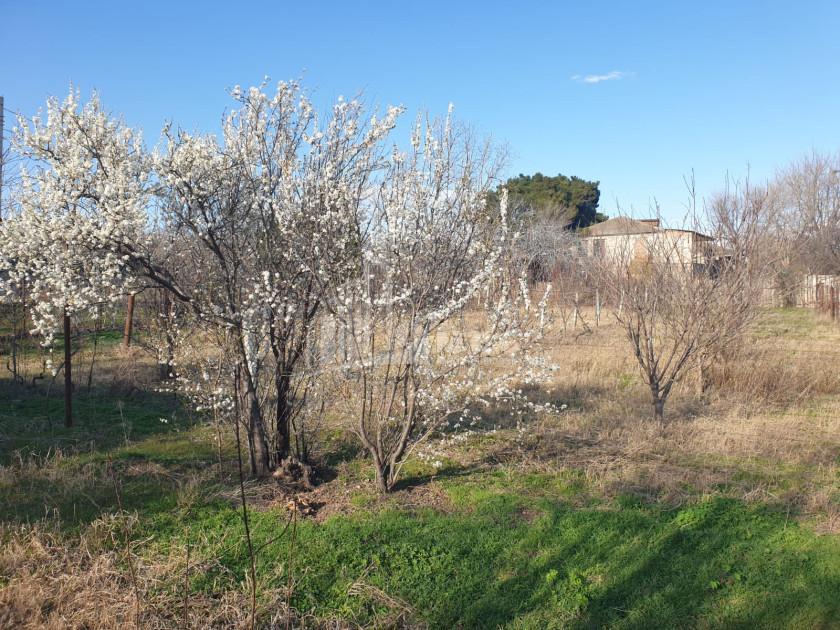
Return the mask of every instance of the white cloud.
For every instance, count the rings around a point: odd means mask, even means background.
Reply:
[[[603,81],[618,80],[630,76],[634,73],[629,72],[613,71],[603,75],[592,75],[586,76],[576,75],[570,78],[576,82],[588,83],[598,83]]]

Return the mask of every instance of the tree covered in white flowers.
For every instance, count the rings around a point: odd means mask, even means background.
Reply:
[[[238,107],[226,117],[222,139],[166,128],[155,168],[166,196],[162,208],[166,231],[191,253],[195,266],[173,271],[180,292],[189,300],[203,321],[232,331],[232,345],[237,357],[236,384],[247,422],[252,471],[259,475],[279,465],[292,451],[290,428],[306,388],[302,363],[322,306],[320,288],[341,280],[359,254],[356,228],[351,220],[368,191],[376,171],[382,167],[381,147],[401,110],[390,108],[383,118],[368,114],[362,100],[339,100],[323,118],[298,82],[279,82],[275,94],[266,94],[265,85],[245,91],[231,90]],[[184,274],[200,280],[192,283]]]
[[[10,293],[23,285],[36,300],[32,318],[36,329],[50,346],[62,318],[67,338],[70,316],[98,304],[110,302],[122,295],[131,275],[127,260],[119,250],[118,244],[135,241],[144,230],[149,192],[149,164],[140,133],[102,108],[97,94],[82,108],[78,92],[72,90],[63,103],[54,97],[48,100],[45,120],[40,112],[31,122],[19,115],[12,145],[23,159],[13,201],[14,210],[3,222],[0,231],[0,263],[4,288]],[[65,373],[70,381],[69,339],[65,338]],[[69,394],[65,391],[68,403],[66,422],[70,423]]]
[[[504,204],[486,204],[488,193],[496,187],[502,153],[464,128],[454,129],[449,116],[442,122],[417,120],[407,152],[389,146],[402,107],[372,112],[361,98],[339,101],[321,113],[299,81],[279,82],[272,94],[263,86],[230,92],[236,104],[224,119],[221,137],[188,132],[169,124],[154,155],[146,154],[139,134],[102,109],[97,96],[81,110],[77,92],[62,103],[50,99],[48,121],[21,122],[17,150],[36,161],[33,173],[25,172],[18,194],[19,211],[2,229],[3,262],[14,282],[26,278],[38,300],[38,328],[49,338],[62,309],[77,310],[124,294],[127,282],[145,282],[162,290],[182,307],[164,309],[167,371],[179,378],[181,390],[218,417],[235,415],[246,429],[252,472],[260,476],[281,465],[296,448],[292,429],[305,411],[308,394],[320,383],[338,384],[355,431],[374,459],[380,489],[391,489],[408,454],[443,423],[488,393],[503,394],[515,380],[527,380],[540,365],[533,355],[545,302],[532,304],[507,224]],[[506,363],[487,367],[504,354]]]
[[[358,269],[344,280],[326,287],[328,307],[343,344],[335,353],[334,374],[341,380],[345,415],[353,420],[351,426],[372,457],[380,491],[392,490],[405,459],[449,419],[454,426],[471,404],[509,393],[511,386],[543,374],[536,348],[544,318],[545,299],[533,304],[524,278],[525,266],[514,256],[514,234],[508,227],[506,194],[500,206],[486,204],[488,193],[496,186],[501,154],[468,128],[454,128],[449,115],[444,121],[417,121],[407,153],[394,149],[376,192],[357,218],[362,245]]]

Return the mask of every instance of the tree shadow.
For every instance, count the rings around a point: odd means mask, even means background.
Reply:
[[[28,456],[43,457],[60,450],[66,454],[85,453],[101,453],[142,440],[183,430],[194,425],[197,419],[172,393],[136,390],[131,396],[117,397],[100,388],[93,388],[90,392],[76,393],[73,398],[73,425],[68,428],[64,426],[64,404],[61,390],[47,398],[43,387],[13,388],[8,380],[1,380],[0,386],[0,430],[0,464],[8,462],[22,453]]]
[[[392,489],[392,492],[404,491],[427,486],[434,482],[443,481],[447,481],[467,477],[475,473],[478,469],[475,465],[463,466],[455,466],[450,465],[443,466],[433,473],[425,473],[415,474],[398,478],[398,480]]]
[[[216,457],[214,445],[209,437],[197,441],[192,430],[200,420],[169,393],[148,391],[128,398],[115,398],[97,387],[74,398],[73,427],[64,428],[62,399],[49,401],[51,418],[45,413],[46,400],[40,387],[13,388],[8,380],[0,383],[0,468],[4,488],[0,495],[0,513],[4,522],[32,522],[44,519],[59,520],[64,527],[89,522],[118,507],[112,477],[116,477],[124,509],[150,514],[174,509],[186,485],[194,484],[201,471],[210,469]]]
[[[639,555],[642,559],[622,574],[621,578],[591,599],[586,620],[579,627],[618,627],[633,629],[667,627],[677,621],[680,626],[743,628],[797,627],[835,627],[840,620],[840,600],[835,596],[840,590],[840,576],[836,573],[828,580],[815,580],[807,559],[796,550],[796,533],[787,529],[787,520],[767,507],[746,505],[733,499],[716,498],[708,502],[678,511],[670,527],[662,527],[653,540]]]
[[[840,624],[840,572],[817,571],[796,549],[796,534],[787,529],[784,519],[764,508],[748,506],[733,500],[718,499],[674,513],[674,519],[651,518],[651,511],[623,509],[613,511],[549,508],[546,518],[505,553],[524,557],[516,573],[501,579],[487,576],[487,589],[477,593],[473,604],[461,614],[462,627],[481,627],[482,620],[492,619],[497,626],[516,621],[523,627],[547,627],[547,620],[555,620],[551,627],[639,629],[695,626],[737,628],[804,627],[827,628]]]

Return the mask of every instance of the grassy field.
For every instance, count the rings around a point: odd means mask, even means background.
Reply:
[[[714,367],[711,390],[699,398],[690,377],[671,397],[664,422],[655,422],[630,353],[616,326],[606,321],[596,328],[591,313],[548,346],[560,369],[549,389],[528,392],[535,401],[567,406],[561,414],[525,417],[526,431],[517,432],[507,408],[486,411],[480,431],[459,442],[438,445],[441,467],[412,461],[397,491],[383,496],[375,491],[371,466],[345,432],[328,426],[318,449],[320,486],[299,496],[301,507],[293,519],[287,491],[272,481],[246,481],[257,581],[257,627],[286,628],[287,604],[294,610],[292,628],[840,628],[840,330],[807,310],[768,311],[745,346]],[[156,393],[151,360],[138,350],[124,357],[116,334],[104,339],[90,389],[86,389],[87,368],[77,369],[76,425],[63,429],[60,396],[54,390],[47,414],[47,378],[14,389],[7,379],[0,390],[0,628],[118,628],[138,626],[145,628],[228,628],[247,622],[250,609],[250,568],[236,472],[236,448],[229,431],[223,434],[221,470],[216,456],[215,430],[168,393]]]

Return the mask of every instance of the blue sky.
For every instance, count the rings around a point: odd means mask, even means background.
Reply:
[[[97,88],[107,106],[141,127],[153,145],[165,120],[217,133],[221,114],[230,101],[225,88],[259,84],[266,74],[273,80],[303,77],[324,102],[364,89],[371,103],[406,105],[410,116],[421,106],[441,115],[452,101],[456,115],[508,143],[514,153],[509,173],[574,175],[601,183],[601,211],[614,217],[617,202],[625,212],[644,217],[655,199],[671,224],[683,217],[688,196],[683,179],[695,173],[698,202],[723,186],[726,175],[743,178],[750,166],[753,181],[765,179],[778,167],[811,150],[836,151],[840,144],[840,1],[802,0],[798,2],[528,2],[263,2],[89,2],[0,0],[0,36],[4,58],[0,64],[0,90],[8,108],[32,116],[50,95],[65,96],[71,80],[86,98]],[[13,123],[7,113],[6,136]]]

